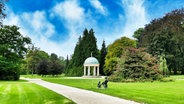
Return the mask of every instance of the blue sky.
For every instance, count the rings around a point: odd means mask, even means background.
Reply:
[[[6,4],[6,10],[7,16],[5,20],[4,19],[4,24],[9,25],[16,25],[20,27],[20,32],[25,36],[29,36],[36,47],[38,47],[45,51],[49,53],[55,53],[59,55],[65,57],[72,54],[77,41],[79,36],[82,35],[83,31],[85,28],[89,29],[93,28],[97,39],[97,43],[99,50],[101,47],[102,41],[105,40],[107,45],[111,43],[115,40],[123,36],[128,36],[126,37],[132,38],[133,32],[139,28],[143,27],[155,18],[159,18],[164,16],[167,13],[175,9],[178,9],[184,7],[184,0],[10,0]]]

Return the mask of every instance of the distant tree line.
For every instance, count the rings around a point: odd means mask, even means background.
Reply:
[[[54,53],[52,53],[49,57],[48,53],[45,52],[36,48],[33,46],[31,47],[30,47],[28,52],[24,61],[25,61],[25,62],[22,67],[22,74],[36,74],[44,76],[49,75],[57,76],[58,75],[63,73],[65,68],[65,61],[63,57],[59,57]]]

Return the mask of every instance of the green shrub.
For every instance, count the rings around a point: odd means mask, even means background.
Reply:
[[[108,79],[109,79],[109,81],[117,82],[121,82],[122,78],[123,79],[122,75],[119,74],[123,74],[121,72],[117,71],[115,73],[111,75]]]
[[[144,50],[146,49],[139,49],[131,48],[127,48],[127,49],[123,55],[121,57],[118,62],[117,67],[118,70],[111,75],[112,82],[113,81],[119,81],[121,80],[129,82],[135,81],[160,80],[162,77],[161,73],[158,69],[159,65],[158,64],[158,60],[154,57],[153,57]]]
[[[83,67],[82,66],[80,67],[73,67],[73,68],[68,70],[68,68],[65,73],[67,77],[68,76],[82,76],[83,74]]]
[[[162,82],[173,82],[175,80],[172,78],[163,78],[159,80]]]
[[[6,58],[2,57],[0,57],[0,80],[19,80],[19,65],[16,63],[10,62],[12,61],[7,61]]]
[[[126,83],[134,82],[138,82],[136,80],[132,79],[122,79],[121,82],[128,82]]]

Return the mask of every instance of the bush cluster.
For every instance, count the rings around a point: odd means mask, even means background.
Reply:
[[[67,69],[65,70],[66,76],[82,76],[83,74],[83,66],[79,66],[81,67],[74,67],[70,69]]]
[[[3,57],[0,56],[0,70],[1,68],[0,73],[0,80],[18,80],[19,78],[19,66],[12,62],[8,61]]]
[[[110,76],[109,80],[114,81],[125,81],[127,80],[131,82],[132,81],[140,81],[153,80],[157,80],[162,78],[162,76],[160,70],[158,70],[159,66],[159,63],[157,59],[146,52],[145,53],[145,49],[127,48],[126,51],[121,57],[118,62],[117,67],[117,71],[116,71]]]

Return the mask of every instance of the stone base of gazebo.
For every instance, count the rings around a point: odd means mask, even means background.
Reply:
[[[84,78],[103,78],[100,76],[81,76]]]

